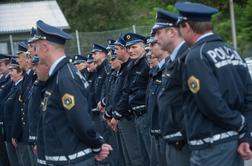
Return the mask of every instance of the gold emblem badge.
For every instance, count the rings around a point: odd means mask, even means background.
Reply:
[[[189,87],[190,91],[195,94],[200,90],[200,83],[199,79],[198,79],[194,76],[190,76],[187,82]]]
[[[132,36],[128,35],[125,37],[129,40],[131,37]]]
[[[62,103],[65,109],[66,108],[68,110],[72,109],[74,107],[75,103],[75,101],[74,96],[67,93],[65,93],[62,98]]]

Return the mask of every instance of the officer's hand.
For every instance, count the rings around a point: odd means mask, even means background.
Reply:
[[[104,119],[108,126],[111,127],[112,127],[111,123],[111,119]]]
[[[37,145],[34,145],[32,148],[33,153],[36,155],[37,155]]]
[[[118,125],[118,120],[117,120],[114,118],[112,118],[111,121],[111,126],[112,130],[116,132],[118,128],[117,129]]]
[[[252,151],[251,151],[249,143],[245,142],[243,142],[239,145],[237,150],[243,160],[248,160],[252,158]]]
[[[11,140],[14,147],[16,148],[17,146],[16,139],[15,138],[11,138],[13,139]]]
[[[102,101],[98,102],[97,107],[98,111],[103,112],[106,110],[104,109],[106,108],[102,107],[101,102]]]
[[[106,144],[102,144],[100,153],[96,155],[95,154],[95,158],[97,161],[101,161],[107,158],[110,153],[110,151],[112,151],[113,150],[111,146],[112,145]]]

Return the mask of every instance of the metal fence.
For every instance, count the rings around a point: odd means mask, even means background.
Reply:
[[[122,34],[129,32],[134,32],[146,36],[150,34],[150,31],[151,27],[149,26],[134,26],[134,25],[131,27],[109,31],[97,32],[80,32],[76,31],[75,33],[72,33],[73,39],[67,42],[66,46],[66,50],[67,54],[72,55],[78,54],[82,54],[86,55],[87,52],[91,50],[93,43],[96,43],[102,45],[107,46],[108,43],[107,42],[108,39],[112,39],[116,40]]]

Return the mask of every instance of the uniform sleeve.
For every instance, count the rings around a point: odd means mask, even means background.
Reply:
[[[246,142],[250,143],[251,148],[252,146],[252,113],[252,82],[251,77],[248,70],[247,70],[245,75],[246,81],[245,79],[246,88],[245,101],[245,105],[243,114],[245,118],[247,123],[246,124],[240,135],[240,142]]]
[[[225,127],[226,129],[231,130],[239,131],[243,128],[244,124],[244,118],[238,110],[231,110],[222,96],[220,89],[219,83],[214,74],[213,67],[209,60],[205,56],[202,60],[199,55],[197,58],[193,58],[188,60],[186,64],[187,80],[187,85],[192,93],[198,107],[198,109],[203,115],[209,119],[214,123],[219,126]]]
[[[129,102],[128,104],[129,96],[129,82],[127,80],[127,76],[124,80],[124,86],[123,84],[122,94],[118,103],[116,107],[114,112],[113,113],[115,118],[118,119],[122,118],[125,112],[128,112]]]
[[[65,77],[63,78],[59,78],[58,89],[59,87],[59,92],[61,97],[61,101],[62,107],[63,107],[67,117],[68,121],[68,123],[76,135],[91,148],[95,151],[99,151],[100,146],[103,142],[103,138],[95,131],[93,122],[92,121],[88,112],[90,108],[88,102],[88,91],[84,87],[85,85],[78,79],[75,78],[79,76],[77,76],[73,79],[71,76],[67,77],[68,73],[64,73]]]
[[[37,128],[40,115],[40,104],[42,100],[42,90],[44,82],[35,81],[34,84],[34,85],[31,89],[31,95],[30,99],[28,103],[28,110],[29,128],[29,140],[28,138],[29,143],[30,143],[34,144],[37,139]]]
[[[11,111],[14,111],[12,115],[14,117],[11,117],[13,121],[13,125],[11,129],[11,137],[17,139],[19,139],[21,135],[22,131],[22,127],[21,114],[21,108],[23,109],[21,105],[22,104],[19,100],[20,94],[20,90],[18,90],[15,96],[15,101],[14,99],[13,108],[15,108]]]

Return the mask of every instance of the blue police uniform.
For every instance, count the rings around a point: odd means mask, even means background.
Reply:
[[[236,152],[238,143],[238,137],[242,138],[249,132],[250,126],[247,121],[251,116],[252,91],[251,86],[252,84],[246,63],[236,51],[228,45],[218,36],[210,32],[203,35],[192,45],[185,61],[184,85],[185,89],[185,122],[187,137],[189,145],[192,150],[192,161],[191,165],[203,164],[208,165],[244,165]],[[176,6],[180,13],[181,17],[179,22],[185,22],[189,20],[195,22],[206,21],[210,21],[211,15],[217,12],[217,9],[197,3],[177,3]],[[218,150],[225,148],[224,152]],[[213,160],[213,154],[215,157]],[[205,155],[206,150],[207,154]]]
[[[49,72],[49,77],[45,85],[45,91],[41,102],[42,110],[42,119],[38,131],[42,131],[43,148],[45,157],[47,164],[60,165],[67,165],[71,164],[76,165],[83,162],[83,165],[90,164],[93,153],[98,153],[103,142],[103,138],[94,129],[94,125],[91,120],[89,113],[88,95],[88,84],[73,65],[69,63],[69,59],[63,56],[55,62]],[[59,29],[47,24],[42,21],[37,21],[37,33],[32,41],[41,40],[47,40],[55,43],[64,45],[67,40],[71,39],[71,36]]]
[[[6,143],[6,147],[9,159],[11,165],[16,165],[20,164],[21,165],[23,164],[21,160],[18,160],[21,158],[18,158],[19,148],[15,148],[12,144],[12,138],[13,138],[17,139],[20,134],[19,125],[18,126],[19,121],[18,114],[19,116],[21,106],[18,100],[20,93],[22,81],[23,77],[15,82],[13,82],[11,89],[6,97],[5,101],[4,102],[4,115],[3,117],[4,131]],[[15,69],[19,68],[19,66],[15,58],[12,58],[9,67],[11,69]],[[19,141],[18,139],[17,142]]]
[[[150,145],[149,125],[148,116],[146,113],[146,105],[145,100],[147,87],[149,76],[149,68],[147,58],[145,54],[137,61],[132,61],[128,63],[127,70],[127,74],[125,78],[121,96],[114,113],[115,118],[120,120],[118,126],[120,131],[126,130],[122,134],[122,136],[125,140],[125,146],[130,150],[127,150],[129,156],[126,163],[131,162],[130,164],[135,165],[149,165],[150,157],[150,149],[149,145]],[[124,35],[125,45],[127,47],[136,44],[140,42],[144,43],[146,37],[133,33],[127,33]],[[141,151],[140,157],[136,161],[137,153]],[[128,127],[131,129],[124,130]],[[135,138],[136,142],[133,141]],[[136,125],[134,126],[130,125]]]
[[[6,99],[7,94],[10,92],[12,86],[12,82],[8,73],[3,73],[1,74],[0,83],[0,165],[6,166],[10,165],[6,149],[5,143],[3,124],[4,116],[4,103]],[[0,63],[9,63],[10,60],[10,56],[4,55],[5,54],[0,54]]]

